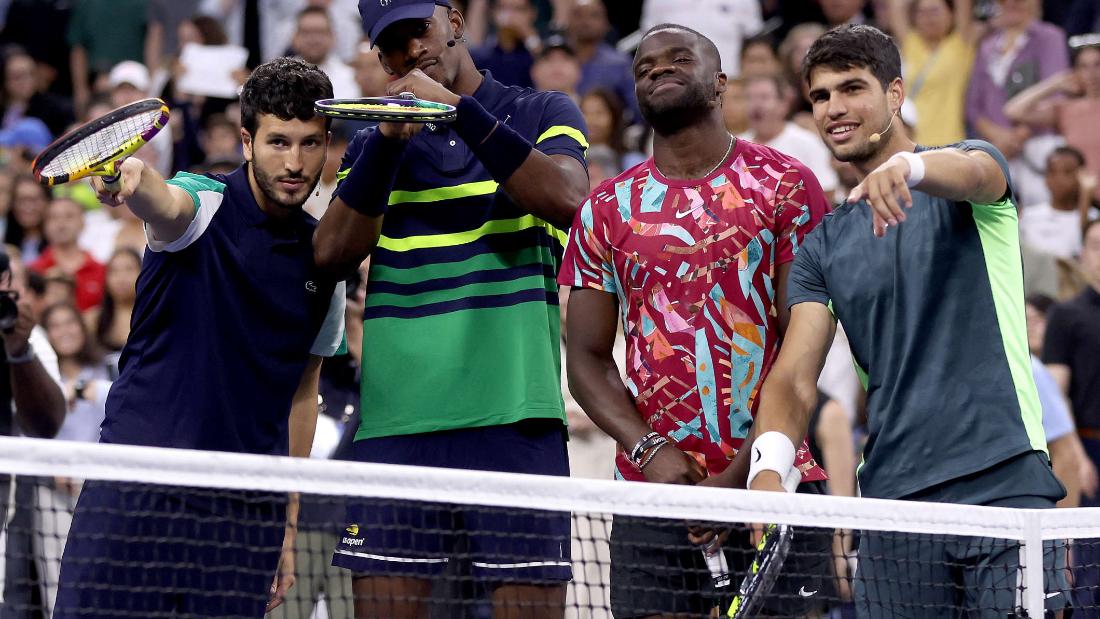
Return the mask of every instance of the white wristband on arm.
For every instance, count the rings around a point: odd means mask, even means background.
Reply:
[[[787,492],[794,492],[801,480],[801,473],[794,464],[796,450],[794,445],[786,435],[780,432],[769,431],[756,438],[752,446],[747,486],[750,487],[755,477],[764,471],[773,471],[779,475],[782,485]]]
[[[922,158],[917,153],[905,151],[900,151],[892,156],[891,159],[901,159],[907,162],[910,170],[906,178],[908,187],[913,188],[922,181],[925,175],[925,165]]]

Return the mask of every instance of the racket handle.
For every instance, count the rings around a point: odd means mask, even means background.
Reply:
[[[731,585],[731,577],[728,564],[725,556],[720,546],[717,546],[712,550],[705,547],[699,547],[702,553],[707,566],[712,576],[713,586],[716,588],[723,588]]]
[[[121,174],[114,174],[116,175],[104,176],[103,180],[105,188],[108,192],[117,193],[122,189],[121,178]]]

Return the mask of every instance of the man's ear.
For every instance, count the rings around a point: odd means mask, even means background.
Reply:
[[[720,100],[727,88],[727,83],[728,79],[726,73],[720,71],[715,74],[715,95]]]
[[[464,35],[464,19],[461,13],[455,9],[451,9],[448,15],[448,19],[451,25],[453,34],[453,39],[457,40],[462,38]]]
[[[378,56],[380,63],[384,71],[387,75],[394,76],[395,72],[388,66],[382,53],[379,50]]]
[[[242,151],[245,161],[251,162],[253,157],[253,141],[252,136],[248,130],[242,127],[240,130],[242,145]]]
[[[889,84],[887,94],[892,109],[892,113],[899,114],[905,99],[905,91],[904,84],[901,78],[896,78]]]

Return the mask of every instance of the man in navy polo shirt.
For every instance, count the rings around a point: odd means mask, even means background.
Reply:
[[[393,80],[387,88],[392,95],[406,90],[421,98],[457,106],[457,120],[451,124],[405,125],[384,123],[359,133],[347,149],[335,198],[317,230],[318,263],[343,276],[370,254],[362,367],[362,422],[356,438],[355,458],[364,461],[568,476],[560,379],[560,316],[555,282],[567,229],[587,189],[584,124],[578,109],[565,94],[504,86],[476,68],[463,39],[464,18],[444,0],[362,0],[363,25]],[[569,515],[491,513],[485,510],[399,507],[391,503],[353,505],[333,563],[353,570],[357,617],[425,617],[433,579],[463,569],[489,590],[497,616],[561,617],[570,569]]]
[[[121,372],[108,397],[101,441],[111,443],[275,455],[307,456],[314,433],[321,357],[334,355],[342,340],[343,285],[314,267],[312,237],[317,222],[300,208],[317,184],[326,156],[328,121],[313,115],[313,101],[333,96],[330,81],[319,69],[300,60],[279,59],[257,68],[241,90],[242,140],[246,163],[229,175],[200,176],[181,172],[168,182],[136,158],[122,163],[122,190],[111,194],[97,181],[100,199],[112,207],[124,202],[145,222],[149,246],[139,278],[132,330],[121,357]],[[257,617],[280,603],[293,582],[294,502],[265,493],[88,482],[80,496],[63,559],[55,617],[182,616]]]

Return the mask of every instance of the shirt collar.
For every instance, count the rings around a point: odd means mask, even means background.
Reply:
[[[491,110],[500,100],[507,89],[504,85],[494,80],[491,74],[488,70],[481,70],[480,72],[484,78],[479,86],[472,95],[480,104],[488,110]]]
[[[300,210],[285,220],[279,220],[269,217],[260,207],[254,196],[249,182],[247,169],[248,163],[243,163],[240,167],[224,177],[224,181],[240,214],[250,226],[260,227],[285,228],[289,226],[295,228],[299,227],[304,218],[304,211]]]

